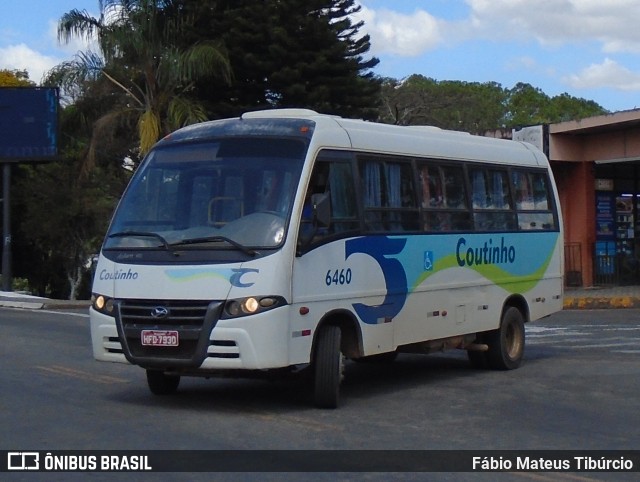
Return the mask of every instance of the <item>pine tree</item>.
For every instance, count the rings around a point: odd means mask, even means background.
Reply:
[[[196,36],[202,38],[219,34],[228,52],[232,73],[232,85],[215,84],[199,85],[200,96],[208,99],[212,113],[218,117],[237,115],[248,110],[288,107],[310,108],[321,112],[351,117],[376,118],[380,83],[371,70],[378,62],[377,58],[364,58],[370,48],[369,37],[358,34],[363,23],[353,23],[352,16],[361,8],[352,0],[225,0],[210,1],[183,0],[185,8],[196,11],[200,20]]]
[[[362,23],[353,24],[350,16],[361,9],[351,0],[283,0],[273,3],[276,18],[280,21],[274,31],[274,43],[272,47],[272,55],[275,67],[269,81],[271,91],[277,94],[278,106],[289,107],[304,105],[323,112],[338,114],[349,117],[375,118],[374,108],[377,104],[377,97],[380,86],[370,70],[379,62],[376,58],[366,60],[362,57],[370,48],[369,36],[358,37]]]

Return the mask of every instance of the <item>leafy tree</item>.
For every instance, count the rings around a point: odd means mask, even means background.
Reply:
[[[604,109],[595,102],[577,98],[564,94],[551,98],[540,89],[525,83],[519,83],[511,89],[505,89],[499,84],[494,82],[480,83],[471,83],[459,81],[438,81],[419,75],[413,75],[401,81],[392,78],[384,79],[381,98],[380,118],[382,122],[404,125],[432,125],[443,128],[464,131],[482,135],[488,131],[530,125],[544,124],[582,118],[605,113]]]
[[[519,83],[509,90],[507,99],[508,113],[506,119],[506,123],[511,126],[519,126],[545,124],[548,120],[548,112],[550,111],[551,99],[540,89],[532,86],[526,83]]]
[[[88,270],[86,265],[90,255],[97,252],[113,208],[123,189],[128,177],[127,172],[110,162],[105,162],[91,171],[79,175],[90,139],[94,120],[111,108],[112,89],[106,90],[106,83],[94,82],[80,85],[74,92],[76,102],[60,110],[60,153],[63,161],[35,165],[31,164],[14,165],[12,169],[12,212],[13,230],[12,255],[13,273],[18,277],[27,278],[31,289],[41,295],[62,298],[88,296],[86,283]],[[35,86],[25,71],[4,71],[0,72],[0,86]],[[121,159],[130,151],[131,137],[125,128],[109,139],[110,151],[119,155]],[[99,157],[108,157],[104,152]]]
[[[359,11],[361,7],[352,0],[284,0],[272,3],[277,24],[273,26],[273,42],[270,49],[274,67],[269,77],[269,89],[274,95],[275,104],[279,107],[306,106],[323,112],[339,114],[348,117],[375,118],[374,108],[380,85],[370,70],[380,62],[376,58],[366,59],[362,57],[371,49],[369,36],[357,37],[362,23],[353,24],[350,19],[351,15]]]
[[[269,2],[257,0],[182,0],[184,10],[196,19],[193,30],[182,39],[185,45],[204,39],[212,39],[224,45],[229,59],[231,82],[223,82],[221,78],[196,82],[195,94],[205,102],[211,118],[222,118],[235,116],[249,110],[264,109],[269,107],[267,85],[269,66],[268,50],[271,40],[269,12]]]
[[[551,109],[548,118],[548,122],[559,122],[582,119],[588,117],[600,115],[608,113],[608,111],[594,101],[578,98],[571,96],[567,93],[564,93],[551,98]]]
[[[35,86],[35,83],[29,80],[29,75],[27,71],[22,70],[18,70],[0,69],[0,87],[22,87]]]
[[[22,218],[19,228],[21,233],[22,251],[28,250],[28,256],[21,256],[21,270],[40,294],[61,298],[76,299],[79,294],[79,289],[88,271],[88,264],[92,254],[97,253],[116,199],[108,193],[101,170],[95,168],[89,176],[79,178],[77,172],[77,160],[68,160],[63,162],[33,166],[20,166],[22,171],[16,183],[20,190],[18,202],[21,206]]]
[[[574,120],[607,113],[605,109],[595,102],[571,96],[566,93],[551,98],[540,89],[525,83],[518,83],[514,88],[508,91],[506,105],[508,113],[505,122],[508,126],[513,127],[551,123]]]
[[[402,81],[391,79],[385,79],[381,99],[380,121],[402,125],[432,125],[443,128],[481,134],[498,126],[504,115],[504,91],[498,83],[471,83],[459,81],[438,81],[419,75],[413,75]]]
[[[231,85],[199,85],[198,93],[208,100],[211,112],[222,117],[237,115],[248,110],[289,107],[304,107],[350,117],[375,118],[379,84],[371,70],[378,62],[377,58],[364,59],[370,47],[369,36],[358,36],[362,23],[352,23],[350,16],[361,8],[352,0],[211,0],[207,1],[183,0],[186,9],[198,12],[197,35],[210,38],[212,32],[218,34],[228,49],[233,78]]]
[[[197,42],[185,47],[181,39],[191,31],[195,18],[182,10],[180,3],[174,0],[99,0],[101,16],[94,18],[85,11],[73,10],[63,15],[58,24],[58,33],[60,40],[67,42],[73,37],[97,38],[100,51],[99,55],[91,51],[81,52],[72,60],[61,64],[50,73],[48,82],[58,82],[66,89],[88,81],[107,80],[113,87],[112,108],[96,122],[89,159],[93,160],[98,143],[106,131],[132,123],[136,123],[140,155],[144,155],[160,137],[180,126],[207,119],[203,105],[192,95],[194,84],[199,78],[228,77],[229,70],[226,53],[220,44],[210,40]]]
[[[61,110],[60,117],[60,153],[64,160],[45,164],[19,166],[14,177],[14,212],[20,212],[20,222],[14,231],[16,236],[14,253],[16,273],[29,279],[31,287],[43,296],[74,299],[79,296],[87,297],[89,293],[81,290],[86,284],[89,258],[98,251],[113,209],[128,179],[128,172],[110,162],[104,162],[81,174],[81,169],[91,135],[93,115],[102,110],[103,98],[86,95],[80,101]],[[114,146],[112,152],[117,150],[119,142],[113,141]]]

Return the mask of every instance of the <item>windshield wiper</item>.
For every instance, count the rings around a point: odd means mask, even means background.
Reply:
[[[155,238],[161,241],[162,245],[166,250],[170,251],[170,245],[164,237],[157,233],[152,232],[136,231],[121,231],[108,235],[108,238],[116,238],[133,236],[134,237],[150,237]]]
[[[182,240],[177,242],[172,243],[167,247],[173,248],[178,246],[182,246],[186,245],[207,243],[209,242],[224,241],[230,244],[239,250],[252,257],[256,255],[258,252],[230,238],[224,236],[218,235],[213,236],[201,237],[189,239]]]

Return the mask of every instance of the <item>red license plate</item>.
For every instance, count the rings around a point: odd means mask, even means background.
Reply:
[[[141,343],[145,346],[162,346],[164,347],[179,346],[179,336],[178,331],[172,330],[141,330]]]

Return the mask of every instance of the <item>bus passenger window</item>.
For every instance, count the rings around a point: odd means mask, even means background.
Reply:
[[[370,159],[361,163],[365,213],[365,226],[368,231],[377,232],[390,232],[413,231],[418,230],[418,212],[414,187],[412,166],[407,162],[393,162],[389,160]]]
[[[445,166],[442,168],[444,176],[445,207],[452,209],[461,209],[466,208],[466,204],[464,188],[465,184],[462,168],[456,167]]]
[[[516,209],[521,210],[530,210],[534,209],[533,193],[531,188],[529,176],[526,172],[516,171],[514,170],[512,174],[512,179],[515,187]]]
[[[420,168],[420,180],[422,188],[422,195],[421,208],[433,208],[442,207],[443,203],[443,195],[442,180],[440,174],[440,170],[436,167],[424,166]]]
[[[512,173],[512,179],[516,196],[516,205],[518,221],[518,228],[521,230],[552,230],[557,229],[555,217],[552,211],[551,204],[549,200],[551,195],[550,188],[547,178],[546,173],[536,172],[530,172],[514,170]]]
[[[510,209],[508,179],[506,171],[479,169],[481,168],[475,168],[469,170],[472,193],[473,209]]]
[[[532,174],[533,201],[535,209],[544,210],[549,209],[549,204],[548,199],[549,191],[546,180],[546,176],[541,174]]]
[[[300,227],[299,242],[302,246],[312,244],[327,236],[343,232],[352,231],[358,229],[360,224],[358,217],[353,174],[350,162],[340,161],[318,161],[313,171],[307,188]],[[329,198],[331,213],[331,220],[329,226],[314,226],[313,209],[310,197],[315,194],[326,194]]]

